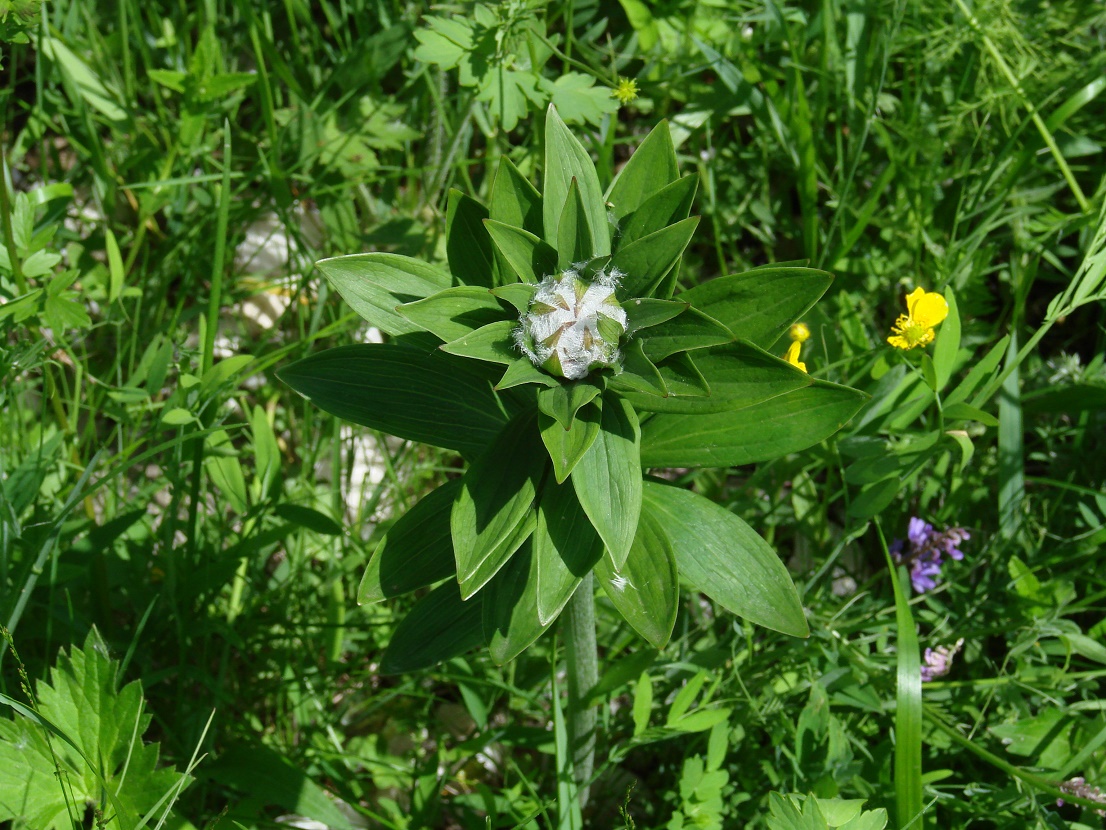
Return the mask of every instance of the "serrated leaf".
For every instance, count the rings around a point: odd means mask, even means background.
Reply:
[[[611,258],[611,265],[623,273],[620,294],[627,297],[648,296],[674,266],[690,241],[699,221],[699,217],[690,217],[622,246]]]
[[[603,115],[617,111],[618,103],[613,97],[610,89],[604,86],[596,86],[592,76],[574,72],[567,72],[551,82],[543,78],[541,85],[543,90],[550,98],[552,104],[567,124],[584,124],[597,125],[601,122]]]
[[[624,217],[638,209],[648,198],[676,180],[679,176],[677,159],[667,121],[661,121],[644,139],[611,184],[606,201],[610,203],[612,215],[617,223],[621,223]]]
[[[469,597],[481,588],[510,557],[532,532],[535,518],[533,509],[538,485],[547,465],[546,454],[538,443],[533,414],[525,413],[512,420],[490,446],[466,471],[461,489],[452,507],[451,528],[459,580],[465,597]]]
[[[671,636],[679,606],[679,587],[677,567],[671,543],[661,524],[647,511],[642,511],[633,544],[623,566],[616,570],[610,557],[604,556],[594,569],[599,582],[615,607],[638,633],[657,649],[663,648]]]
[[[457,583],[451,580],[444,583],[416,602],[394,631],[380,665],[381,673],[390,674],[406,673],[428,668],[482,645],[485,641],[482,622],[483,597],[476,597],[463,602]]]
[[[453,504],[461,488],[461,479],[455,479],[435,489],[399,518],[389,530],[369,561],[359,587],[357,598],[359,604],[373,603],[404,594],[454,575],[456,571],[450,520]]]
[[[533,72],[513,70],[500,65],[493,66],[479,79],[477,99],[487,103],[489,112],[505,131],[509,132],[515,129],[521,119],[526,117],[531,107],[536,109],[545,103],[545,96],[538,91],[538,77]]]
[[[811,385],[738,410],[702,415],[657,414],[647,421],[642,430],[642,464],[649,467],[736,466],[774,459],[792,452],[797,452],[825,440],[851,419],[869,397],[864,392],[815,380]]]
[[[321,260],[315,264],[356,313],[386,334],[400,335],[422,330],[394,310],[399,305],[425,298],[451,286],[451,275],[419,260],[389,253],[367,253]]]
[[[802,605],[790,576],[774,550],[740,518],[726,509],[690,491],[647,480],[644,485],[644,509],[663,527],[670,540],[680,577],[725,608],[753,623],[794,636],[806,637],[809,633]]]
[[[424,299],[398,306],[396,311],[414,324],[447,342],[460,338],[489,323],[501,321],[511,314],[488,289],[480,287],[460,286],[444,290]]]
[[[603,556],[604,544],[581,507],[572,485],[557,483],[547,478],[541,494],[538,510],[537,523],[531,543],[536,564],[537,590],[536,604],[538,620],[543,627],[553,622],[561,612],[582,580]]]
[[[485,224],[495,247],[521,281],[529,283],[539,282],[543,277],[555,273],[557,266],[557,253],[556,249],[535,235],[523,229],[488,219]]]
[[[584,148],[558,115],[556,108],[551,105],[547,110],[545,140],[546,149],[543,194],[543,236],[552,246],[557,243],[560,217],[569,194],[570,184],[573,179],[577,181],[596,257],[610,254],[610,233],[603,196],[594,165]]]
[[[325,411],[346,420],[403,438],[475,455],[497,436],[507,420],[486,376],[475,370],[480,367],[436,351],[428,353],[408,346],[392,344],[361,344],[326,350],[277,371],[279,378]]]
[[[641,432],[637,416],[632,407],[618,395],[607,395],[603,402],[600,432],[574,469],[571,478],[582,507],[610,551],[616,567],[621,567],[625,562],[633,542],[641,509],[642,483],[639,445]]]

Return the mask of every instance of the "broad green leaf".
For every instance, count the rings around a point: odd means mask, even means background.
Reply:
[[[547,465],[545,452],[538,443],[533,413],[524,413],[512,420],[481,456],[474,461],[463,477],[463,485],[452,507],[451,528],[459,580],[466,598],[478,591],[518,548],[533,529],[533,508],[538,484]]]
[[[693,492],[647,480],[644,486],[644,510],[663,528],[670,541],[680,577],[723,607],[753,623],[794,636],[807,637],[809,631],[799,596],[785,567],[774,550],[740,518],[724,508]]]
[[[612,205],[611,210],[616,222],[621,223],[626,216],[636,211],[648,198],[679,178],[677,159],[667,121],[662,120],[644,139],[611,184],[606,201]]]
[[[71,647],[69,655],[60,655],[48,678],[35,683],[35,709],[27,708],[12,698],[0,694],[0,700],[21,713],[15,720],[0,717],[0,822],[16,821],[14,826],[50,830],[72,827],[67,811],[67,797],[78,805],[82,817],[85,803],[104,805],[105,811],[118,817],[106,827],[132,830],[147,811],[154,807],[166,793],[191,779],[170,769],[158,769],[159,745],[143,741],[152,719],[145,709],[141,682],[133,681],[120,688],[120,665],[108,657],[108,647],[93,628],[81,648]],[[65,789],[59,786],[58,775],[64,776]]]
[[[560,218],[569,194],[571,181],[576,178],[585,212],[586,222],[591,231],[595,256],[610,254],[610,235],[605,204],[594,165],[581,143],[562,121],[555,108],[551,104],[547,111],[545,138],[545,162],[543,196],[543,217],[544,237],[552,246],[557,244]]]
[[[398,306],[396,311],[408,320],[446,342],[456,340],[489,323],[500,321],[511,314],[497,298],[486,288],[474,286],[459,286],[444,290],[422,300]]]
[[[474,199],[452,188],[448,195],[446,226],[446,248],[449,267],[453,277],[465,285],[491,287],[495,284],[492,245],[483,221],[489,217],[488,209]]]
[[[643,329],[656,326],[666,322],[677,316],[690,307],[687,303],[651,298],[635,298],[621,304],[627,315],[626,335],[630,336]]]
[[[583,406],[597,398],[601,391],[600,387],[584,379],[577,381],[567,381],[539,391],[537,397],[537,404],[540,411],[555,419],[566,429],[570,428],[578,410]]]
[[[961,402],[948,407],[944,409],[944,416],[947,422],[959,420],[972,420],[990,427],[999,427],[999,420],[991,414]]]
[[[391,527],[370,559],[359,586],[357,601],[360,605],[373,603],[404,594],[454,575],[456,570],[450,523],[452,507],[461,487],[461,479],[455,479],[439,487],[423,498],[402,516]]]
[[[937,392],[941,392],[947,385],[953,373],[960,348],[961,334],[961,326],[956,298],[952,288],[948,286],[943,293],[948,305],[948,315],[939,328],[933,353],[933,358],[936,375],[935,383]]]
[[[43,53],[61,72],[71,83],[73,89],[78,96],[112,122],[124,122],[128,120],[128,113],[117,102],[122,99],[115,90],[109,89],[97,74],[61,40],[45,33],[39,42]]]
[[[695,364],[689,353],[678,353],[667,358],[658,368],[670,396],[706,397],[711,394],[709,385]]]
[[[494,388],[498,391],[525,384],[532,383],[551,388],[561,385],[557,379],[533,365],[529,358],[524,356],[517,359],[510,364]]]
[[[673,267],[691,240],[700,218],[696,216],[681,221],[650,234],[620,248],[611,258],[611,265],[624,273],[619,294],[626,297],[646,296]]]
[[[587,212],[581,198],[581,193],[575,177],[570,183],[569,190],[559,221],[557,234],[558,268],[563,271],[572,267],[573,263],[591,260],[595,254],[592,233],[587,221]]]
[[[485,225],[496,248],[520,280],[529,283],[539,282],[544,276],[555,274],[557,267],[557,252],[555,248],[530,232],[514,226],[500,223],[493,220],[486,220]]]
[[[518,359],[518,351],[513,340],[513,333],[520,325],[515,319],[489,323],[439,347],[444,352],[462,357],[502,364],[510,364]]]
[[[548,625],[557,618],[583,578],[593,568],[603,555],[603,543],[582,508],[571,484],[557,483],[547,478],[540,497],[536,527],[532,539],[533,554],[537,564],[537,615],[541,625]]]
[[[655,362],[659,362],[676,353],[707,348],[733,342],[736,337],[722,324],[696,308],[689,308],[682,314],[666,322],[652,327],[642,334],[643,347],[646,355]]]
[[[670,638],[679,607],[679,586],[676,562],[670,541],[661,523],[647,510],[643,510],[629,555],[621,569],[616,571],[610,557],[604,555],[596,567],[596,574],[599,582],[615,607],[637,632],[657,649],[663,648]]]
[[[613,97],[608,86],[595,86],[595,79],[592,75],[573,72],[566,72],[552,82],[544,78],[540,79],[539,84],[566,123],[599,125],[605,115],[618,110],[618,103]]]
[[[506,156],[502,156],[493,182],[489,208],[489,218],[499,223],[523,229],[538,237],[542,234],[542,197],[530,182]]]
[[[520,314],[527,312],[537,290],[535,284],[522,282],[514,282],[492,289],[491,294],[514,307]]]
[[[700,373],[710,391],[708,397],[671,397],[660,399],[627,393],[626,397],[640,410],[678,414],[704,414],[725,412],[747,407],[810,385],[813,381],[806,373],[750,344],[737,342],[687,354],[674,355],[661,364],[661,371],[673,395],[679,394],[665,372],[670,371],[674,374],[682,371],[687,383],[694,385],[696,380],[687,368],[677,369],[676,359],[682,357]]]
[[[521,71],[510,69],[502,65],[492,65],[479,80],[479,90],[476,99],[488,103],[488,110],[507,132],[514,130],[522,119],[526,117],[532,105],[539,106],[544,102],[544,97],[538,90],[539,77],[530,71]]]
[[[632,406],[618,395],[607,395],[603,402],[600,432],[574,469],[571,478],[581,505],[610,552],[617,567],[624,564],[634,538],[641,508],[642,478],[639,447],[641,432],[636,414]]]
[[[478,366],[435,351],[429,353],[407,346],[392,344],[359,344],[323,351],[277,371],[279,378],[325,411],[343,419],[407,439],[470,454],[476,454],[495,438],[507,420],[487,377],[475,370]]]
[[[623,218],[619,225],[621,232],[616,243],[622,248],[643,237],[688,218],[693,203],[699,176],[693,174],[678,179],[652,195],[634,211]]]
[[[623,371],[610,380],[610,387],[621,392],[625,391],[651,397],[665,397],[668,391],[661,373],[645,354],[641,340],[632,340],[623,348]]]
[[[457,583],[451,580],[444,583],[417,601],[392,634],[380,666],[381,674],[401,674],[429,668],[481,645],[485,642],[482,621],[484,597],[477,597],[466,601],[462,600]]]
[[[225,430],[219,430],[208,436],[204,462],[204,467],[210,477],[227,499],[232,509],[239,514],[246,514],[249,509],[248,493],[243,470],[236,451]]]
[[[367,253],[321,260],[315,264],[356,313],[386,334],[395,336],[422,330],[394,310],[398,305],[419,300],[450,287],[452,282],[449,274],[419,260],[390,253]]]
[[[724,325],[737,337],[764,348],[770,348],[789,326],[810,308],[824,293],[832,281],[832,274],[815,269],[799,267],[763,267],[748,272],[716,278],[677,295],[674,299],[688,302]]]
[[[811,385],[738,410],[704,415],[657,414],[648,420],[642,430],[641,464],[648,467],[735,466],[769,460],[805,449],[824,440],[846,424],[869,397],[854,389],[815,380]]]
[[[549,627],[550,623],[543,624],[538,618],[537,605],[537,564],[531,545],[528,541],[488,585],[484,599],[483,630],[491,658],[499,665],[507,663],[528,647]]]
[[[539,414],[539,425],[543,442],[552,461],[557,482],[562,483],[567,479],[583,455],[591,446],[599,432],[600,426],[600,399],[595,406],[586,406],[575,417],[570,428],[566,430],[563,425],[551,416],[543,412]]]

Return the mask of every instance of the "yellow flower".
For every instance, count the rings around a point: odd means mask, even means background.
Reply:
[[[804,372],[808,372],[806,364],[798,359],[801,348],[801,341],[795,339],[791,344],[785,356],[786,361]]]
[[[811,334],[809,328],[805,323],[797,322],[790,327],[789,334],[791,340],[801,343],[805,342],[810,338]]]
[[[612,94],[623,106],[634,100],[638,97],[638,89],[635,79],[620,77],[617,87],[612,90]]]
[[[919,287],[906,297],[908,313],[898,317],[892,329],[892,335],[886,339],[890,345],[905,350],[909,350],[917,346],[924,346],[934,340],[934,328],[944,320],[948,313],[948,304],[944,297],[938,293],[928,292]]]

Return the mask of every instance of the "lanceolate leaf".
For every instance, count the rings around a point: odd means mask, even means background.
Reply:
[[[475,455],[494,439],[507,421],[489,380],[475,365],[435,351],[429,353],[407,346],[392,344],[358,344],[324,351],[279,370],[278,377],[325,411],[343,419],[403,438]]]
[[[558,268],[562,270],[570,268],[573,263],[591,260],[594,254],[594,244],[591,230],[587,220],[587,214],[576,179],[572,179],[568,195],[558,224]]]
[[[610,381],[611,388],[621,391],[626,391],[652,397],[663,397],[669,394],[664,380],[657,368],[644,353],[641,340],[632,340],[623,348],[623,370]]]
[[[590,228],[596,256],[610,254],[610,234],[603,197],[594,165],[584,148],[560,118],[555,109],[551,105],[547,111],[545,139],[546,145],[543,196],[544,237],[552,246],[557,243],[561,214],[569,194],[571,180],[576,179],[585,209],[587,223]]]
[[[661,121],[645,138],[613,181],[606,200],[612,205],[611,210],[616,222],[622,222],[623,218],[635,211],[651,196],[679,178],[677,159],[667,121]]]
[[[632,335],[641,330],[667,322],[689,308],[690,306],[686,303],[650,298],[637,298],[627,301],[622,304],[627,316],[627,322],[626,335]]]
[[[642,483],[639,445],[640,429],[637,416],[632,407],[617,394],[604,397],[600,432],[573,472],[571,478],[582,507],[609,550],[617,567],[625,562],[635,535],[641,504]]]
[[[451,527],[459,579],[464,597],[469,597],[483,586],[518,548],[533,529],[533,509],[537,487],[547,465],[545,453],[536,440],[533,413],[524,413],[513,420],[465,473],[461,490],[452,506]]]
[[[642,333],[643,346],[645,353],[652,360],[658,363],[674,353],[706,348],[734,341],[734,335],[722,324],[694,307],[671,320],[653,327]]]
[[[568,429],[551,416],[543,412],[539,414],[539,424],[543,442],[553,463],[557,483],[565,482],[581,458],[591,446],[599,432],[600,426],[600,400],[583,408],[573,420],[572,426]]]
[[[418,600],[394,631],[380,666],[381,672],[385,674],[407,673],[431,667],[485,643],[482,621],[483,597],[476,597],[466,602],[461,599],[457,583],[448,581]]]
[[[621,234],[618,241],[619,247],[625,246],[645,236],[688,218],[693,202],[699,176],[692,174],[676,180],[651,196],[637,209],[623,218],[620,224]]]
[[[507,157],[503,156],[500,161],[493,184],[489,207],[489,217],[494,221],[508,225],[518,227],[538,236],[542,233],[542,198],[536,189]]]
[[[535,641],[551,625],[540,621],[537,610],[537,564],[529,540],[488,585],[484,597],[483,629],[491,657],[497,664],[502,665],[514,658]]]
[[[422,261],[398,255],[385,253],[368,253],[321,260],[317,266],[352,308],[363,318],[386,334],[399,335],[422,331],[419,327],[395,312],[396,306],[424,298],[449,287],[452,281],[450,275]]]
[[[512,336],[519,323],[513,320],[506,320],[487,324],[439,347],[444,352],[462,357],[502,364],[512,364],[519,356]]]
[[[492,322],[500,321],[512,314],[488,289],[474,286],[458,286],[435,294],[422,300],[400,306],[396,310],[400,314],[423,329],[448,342],[464,336],[476,329]]]
[[[496,390],[505,390],[517,386],[530,383],[551,388],[559,385],[558,380],[534,366],[528,357],[523,356],[516,359],[509,366],[495,386]]]
[[[494,283],[494,271],[492,245],[488,233],[483,224],[483,220],[489,217],[488,210],[481,203],[455,189],[451,189],[448,196],[446,227],[446,247],[448,263],[453,277],[465,285],[492,287]]]
[[[674,359],[682,356],[700,372],[710,390],[707,397],[671,397],[660,399],[632,394],[625,395],[639,410],[683,414],[704,414],[726,412],[751,406],[810,385],[813,381],[810,376],[780,359],[747,343],[738,342],[669,358],[663,366],[668,369]],[[692,375],[687,382],[695,383]],[[674,391],[673,385],[669,383],[670,391]]]
[[[490,293],[514,307],[517,312],[521,314],[526,312],[537,290],[535,284],[527,283],[513,282],[493,289]]]
[[[450,526],[450,516],[453,503],[460,490],[462,480],[456,479],[441,486],[423,498],[391,527],[370,560],[360,584],[357,599],[359,604],[373,603],[404,594],[454,575],[456,570]]]
[[[832,275],[816,268],[790,267],[765,267],[708,281],[676,296],[677,300],[686,301],[726,326],[736,337],[764,348],[772,346],[788,327],[812,306],[824,293],[832,281]]]
[[[643,510],[629,556],[620,570],[616,570],[610,557],[602,556],[595,570],[599,582],[615,607],[637,632],[656,648],[663,648],[670,638],[679,607],[679,589],[677,567],[671,543],[661,523],[647,510]]]
[[[791,635],[805,637],[809,632],[801,602],[787,571],[774,550],[742,520],[726,509],[690,491],[650,481],[645,483],[644,509],[662,526],[670,539],[680,576],[697,589],[727,609],[753,623]]]
[[[699,221],[699,217],[691,217],[643,237],[619,249],[611,258],[611,265],[624,273],[620,295],[628,297],[645,296],[676,263],[688,244]]]
[[[547,625],[557,618],[583,578],[603,555],[604,545],[581,507],[572,485],[556,483],[548,478],[541,494],[536,528],[532,540],[533,553],[537,564],[537,616],[542,625]]]
[[[556,249],[535,235],[521,228],[489,220],[484,223],[496,248],[504,258],[521,281],[535,284],[545,276],[555,273],[557,265],[557,253]]]
[[[540,411],[554,418],[566,429],[570,428],[576,414],[580,408],[597,398],[601,391],[597,384],[584,380],[564,382],[538,392],[537,404]]]
[[[647,421],[642,432],[641,464],[651,467],[736,466],[768,460],[807,448],[824,440],[846,424],[869,397],[863,393],[850,388],[815,380],[811,385],[739,410],[706,415],[657,414]]]

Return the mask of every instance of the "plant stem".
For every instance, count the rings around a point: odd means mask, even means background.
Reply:
[[[567,719],[570,744],[573,750],[575,776],[579,786],[579,799],[581,807],[586,806],[594,763],[597,715],[595,706],[587,701],[598,680],[598,668],[594,597],[594,576],[588,572],[566,607],[564,637],[566,656],[568,695]]]

